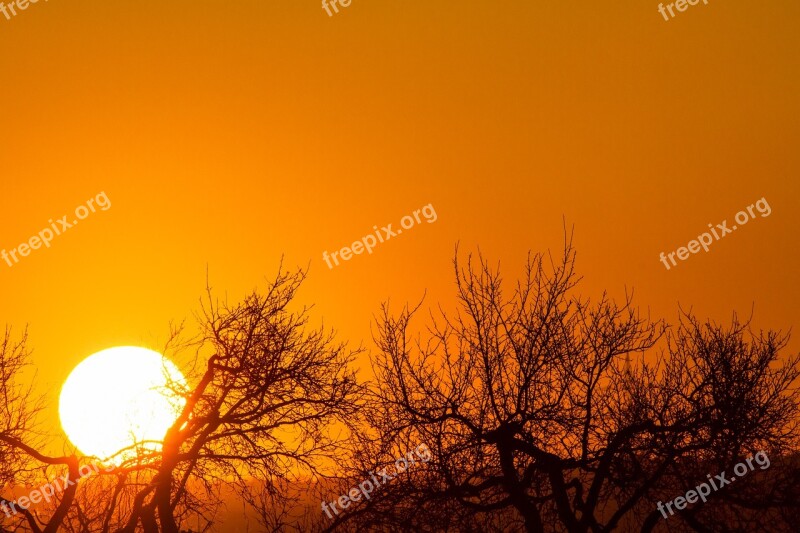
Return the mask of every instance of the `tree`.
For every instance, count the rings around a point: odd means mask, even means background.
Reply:
[[[123,532],[134,532],[138,523],[145,530],[180,533],[180,521],[176,516],[181,501],[185,510],[201,512],[214,492],[212,479],[236,491],[242,499],[258,509],[263,527],[276,530],[284,527],[283,516],[274,514],[275,509],[288,509],[289,492],[280,490],[288,479],[303,477],[311,479],[322,474],[321,465],[334,459],[342,444],[327,431],[335,424],[347,426],[357,410],[361,389],[350,366],[358,351],[348,351],[344,345],[334,343],[332,334],[319,330],[308,331],[306,309],[291,313],[288,308],[305,276],[305,272],[279,273],[264,295],[254,292],[241,303],[231,306],[214,300],[210,290],[201,320],[203,331],[197,349],[211,351],[199,380],[186,396],[187,402],[182,413],[166,436],[151,483],[139,491]],[[193,484],[204,487],[206,493],[195,498],[189,490]]]
[[[559,261],[543,254],[529,255],[524,275],[509,298],[504,295],[500,274],[480,255],[476,269],[471,255],[463,268],[456,248],[454,263],[459,311],[454,317],[440,310],[425,334],[412,335],[411,322],[419,308],[404,308],[396,318],[384,304],[375,339],[379,349],[373,364],[379,386],[374,393],[373,427],[382,435],[383,448],[412,437],[431,446],[435,458],[418,475],[425,480],[412,486],[397,486],[359,508],[360,524],[392,524],[406,530],[440,530],[447,523],[484,523],[487,530],[598,532],[637,527],[648,532],[663,519],[656,505],[682,495],[709,474],[719,473],[759,449],[785,461],[798,449],[798,392],[793,386],[800,370],[797,356],[779,358],[788,338],[777,332],[753,333],[735,317],[730,328],[701,322],[686,312],[677,328],[643,318],[628,296],[618,305],[604,293],[595,304],[576,295],[575,252],[569,239]],[[669,524],[710,532],[726,522],[732,531],[758,513],[764,526],[796,504],[797,474],[779,475],[769,482],[757,474],[714,493],[706,504],[678,513]],[[757,494],[753,487],[772,483],[774,490]]]
[[[47,528],[41,529],[32,513],[16,519],[17,527],[35,532],[61,529],[72,532],[159,532],[206,531],[215,523],[215,515],[225,497],[233,493],[250,505],[264,530],[282,531],[294,520],[295,504],[303,495],[291,489],[292,482],[306,482],[324,476],[327,463],[335,461],[359,406],[364,387],[357,383],[351,364],[358,352],[334,341],[333,333],[308,328],[307,308],[292,312],[289,307],[306,274],[301,271],[279,273],[263,293],[255,291],[238,304],[229,305],[214,298],[210,289],[199,320],[201,334],[183,341],[180,327],[174,330],[167,347],[169,351],[195,350],[195,371],[189,390],[176,383],[170,387],[185,398],[185,407],[166,435],[160,450],[146,450],[136,443],[136,457],[119,454],[120,465],[112,472],[104,472],[66,490],[55,508],[41,507],[53,513]],[[31,443],[36,407],[26,404],[26,394],[14,383],[27,358],[24,340],[12,345],[8,332],[0,356],[0,392],[5,394],[6,419],[0,433],[1,474],[5,483],[35,483],[22,475],[31,461],[68,467],[71,479],[77,479],[79,464],[91,458],[50,458],[35,451],[42,443]]]
[[[789,336],[776,331],[756,332],[734,315],[730,325],[719,325],[684,311],[675,327],[642,317],[629,295],[619,305],[604,293],[595,303],[576,295],[575,253],[569,240],[559,261],[543,254],[529,255],[524,274],[507,298],[500,274],[483,257],[454,260],[459,311],[432,316],[429,328],[415,335],[412,325],[420,305],[392,316],[387,303],[377,319],[374,384],[358,384],[351,364],[360,350],[349,350],[323,329],[310,329],[306,309],[290,309],[305,272],[280,272],[263,293],[256,291],[232,306],[214,298],[210,288],[198,319],[200,333],[185,340],[182,328],[174,329],[164,353],[192,355],[187,388],[175,382],[171,388],[185,399],[185,407],[157,451],[134,444],[135,457],[120,453],[118,467],[69,486],[33,511],[0,517],[4,531],[135,532],[185,533],[212,529],[224,502],[235,493],[267,531],[546,531],[593,532],[619,530],[738,531],[790,531],[799,516],[800,472],[797,466],[800,357],[785,354]],[[56,458],[43,453],[44,436],[35,423],[42,404],[22,382],[29,355],[25,333],[17,340],[7,328],[0,347],[0,391],[4,411],[0,426],[0,480],[5,491],[14,486],[34,486],[66,474],[75,481],[92,458],[72,452]],[[706,502],[664,513],[661,507],[718,472],[728,472],[757,450],[774,465],[751,473],[709,494]],[[317,498],[327,503],[377,475],[381,478],[366,496],[326,517]],[[398,459],[425,444],[428,457],[399,469]]]
[[[2,403],[0,418],[0,485],[4,490],[39,479],[39,475],[54,476],[54,472],[65,470],[72,480],[79,477],[79,460],[74,456],[51,457],[37,451],[41,446],[41,438],[34,440],[37,436],[36,418],[42,407],[42,399],[32,396],[32,386],[26,387],[18,383],[21,373],[29,366],[30,353],[27,347],[27,331],[23,332],[19,339],[14,339],[11,327],[6,327],[0,346],[0,396]],[[65,518],[75,496],[77,486],[71,485],[65,488],[58,501],[51,505],[51,517],[45,521],[4,493],[0,498],[0,520],[4,523],[16,523],[15,529],[24,528],[35,533],[55,533]]]

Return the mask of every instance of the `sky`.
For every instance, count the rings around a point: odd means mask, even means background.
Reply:
[[[65,216],[75,222],[75,209],[102,194],[110,202],[16,262],[0,261],[0,323],[28,330],[38,390],[48,398],[45,428],[58,434],[57,395],[69,372],[87,355],[115,345],[163,346],[171,321],[191,320],[208,283],[235,302],[284,266],[310,269],[297,303],[313,305],[311,321],[337,329],[339,339],[372,349],[370,325],[382,302],[390,300],[395,309],[407,301],[454,302],[452,259],[457,242],[464,253],[479,250],[514,280],[529,251],[560,250],[566,226],[574,229],[582,293],[595,296],[605,289],[617,298],[633,288],[636,302],[656,318],[677,319],[679,305],[720,322],[753,311],[755,327],[786,330],[799,323],[797,269],[800,77],[797,24],[800,6],[795,0],[702,2],[664,21],[656,2],[354,1],[331,17],[312,0],[193,2],[51,0],[32,4],[9,20],[0,15],[0,77],[4,95],[0,120],[0,250],[13,250]],[[763,199],[770,210],[667,270],[658,257],[686,245],[704,231]],[[425,206],[436,213],[435,222],[421,222],[330,269],[322,257],[400,220]]]

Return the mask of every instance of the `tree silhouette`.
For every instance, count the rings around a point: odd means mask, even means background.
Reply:
[[[4,490],[17,485],[30,484],[42,474],[55,477],[54,471],[63,470],[73,479],[79,478],[79,460],[74,456],[51,457],[37,451],[42,447],[42,439],[36,425],[36,417],[42,408],[43,400],[32,395],[32,386],[25,387],[18,382],[21,374],[30,364],[30,353],[27,347],[27,331],[23,332],[19,339],[14,339],[11,327],[6,327],[0,346],[0,397],[2,401],[2,412],[0,416],[0,485]],[[2,523],[16,522],[18,528],[36,533],[55,533],[66,516],[73,502],[77,489],[76,484],[65,487],[56,504],[51,505],[51,517],[47,520],[42,520],[37,513],[31,512],[26,505],[21,505],[7,494],[0,495],[0,519]]]
[[[522,278],[507,297],[500,273],[483,258],[454,259],[458,309],[454,314],[439,310],[425,330],[413,330],[420,306],[403,308],[397,317],[384,304],[376,322],[373,384],[358,384],[352,367],[359,350],[349,350],[322,329],[309,328],[306,308],[291,310],[305,272],[279,272],[263,292],[255,291],[235,305],[218,301],[208,288],[194,337],[175,327],[164,353],[191,355],[188,390],[176,383],[171,386],[187,403],[157,452],[138,443],[120,453],[118,468],[82,479],[36,507],[11,516],[0,514],[1,531],[130,533],[135,532],[184,533],[215,530],[226,503],[235,498],[259,523],[258,531],[536,531],[793,531],[799,517],[800,473],[797,466],[800,357],[785,354],[789,336],[776,331],[757,332],[734,314],[730,324],[720,325],[683,312],[674,326],[642,316],[629,295],[619,304],[603,293],[595,303],[576,294],[575,252],[569,239],[559,260],[544,254],[529,255]],[[92,459],[71,452],[54,458],[43,453],[46,435],[35,423],[43,404],[22,382],[29,357],[25,332],[17,340],[7,328],[0,344],[0,479],[3,502],[12,502],[11,487],[33,487],[67,474],[74,480]],[[756,469],[708,495],[706,502],[678,508],[666,518],[659,507],[759,451],[770,458],[769,469]],[[384,470],[395,471],[364,497],[328,516],[319,508]],[[430,457],[399,470],[397,460],[423,444]]]
[[[416,484],[405,478],[351,511],[351,520],[340,519],[343,528],[393,527],[409,531],[570,531],[652,530],[665,519],[656,506],[680,496],[710,475],[730,469],[747,455],[763,449],[779,466],[767,474],[757,471],[713,493],[705,504],[691,506],[668,519],[670,528],[700,531],[743,531],[757,523],[761,530],[788,531],[797,505],[798,475],[791,459],[798,444],[798,356],[779,358],[788,337],[773,331],[754,333],[734,316],[731,326],[702,323],[687,311],[675,328],[642,317],[629,296],[619,305],[604,293],[595,304],[574,294],[578,280],[571,240],[567,240],[560,260],[541,254],[529,256],[524,276],[507,298],[500,275],[481,255],[476,266],[471,255],[463,267],[457,249],[454,262],[459,311],[454,315],[440,311],[424,334],[412,334],[411,322],[419,308],[405,308],[395,317],[385,304],[378,319],[375,340],[379,349],[373,363],[377,381],[370,424],[382,435],[375,450],[390,449],[394,443],[412,440],[428,443],[436,459],[420,467]]]
[[[185,408],[166,435],[160,451],[149,451],[136,444],[137,457],[124,459],[117,470],[82,481],[79,497],[75,498],[76,484],[62,498],[46,532],[60,527],[67,531],[156,532],[207,531],[214,523],[214,516],[226,494],[235,494],[252,507],[263,530],[282,530],[301,495],[286,489],[292,480],[310,480],[323,475],[326,462],[336,461],[344,440],[336,435],[351,426],[362,391],[350,366],[357,352],[334,342],[332,333],[308,328],[306,309],[291,312],[288,308],[306,274],[301,271],[279,273],[264,293],[255,291],[235,306],[216,300],[210,291],[199,318],[202,334],[182,342],[180,330],[175,330],[168,346],[169,350],[195,349],[197,374],[189,391],[174,383],[175,390],[186,398]],[[24,397],[12,380],[25,362],[24,341],[11,347],[8,334],[2,355],[2,391],[7,398],[6,408],[13,416],[6,418],[0,437],[4,482],[22,483],[25,461],[35,460],[66,465],[77,476],[78,461],[75,456],[54,459],[43,456],[24,442],[32,437],[33,409],[24,410]],[[24,530],[23,516],[11,519]],[[37,531],[34,518],[30,516],[28,528]]]
[[[286,506],[287,492],[279,490],[287,479],[302,476],[312,478],[321,474],[320,465],[326,460],[334,460],[341,445],[327,430],[334,423],[347,425],[357,409],[360,390],[350,365],[356,353],[333,341],[332,335],[320,330],[308,331],[306,311],[290,312],[287,308],[305,276],[304,272],[279,273],[264,295],[254,292],[238,305],[229,306],[214,299],[210,291],[201,321],[204,329],[197,348],[211,352],[198,383],[187,395],[187,405],[173,427],[167,432],[152,482],[140,491],[123,532],[134,532],[138,523],[146,530],[179,533],[180,527],[175,512],[180,502],[190,511],[198,511],[212,493],[211,479],[235,490],[243,500],[264,511],[260,515],[263,527],[279,529],[284,522],[271,511]],[[193,496],[190,490],[193,482],[206,488],[202,497]],[[252,480],[262,481],[254,486]]]

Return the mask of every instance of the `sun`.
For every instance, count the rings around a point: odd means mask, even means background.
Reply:
[[[139,347],[124,346],[106,349],[89,356],[76,366],[63,385],[59,402],[59,413],[62,426],[69,439],[82,453],[117,462],[137,456],[136,450],[159,451],[166,432],[183,409],[185,401],[175,390],[185,389],[186,379],[173,363],[157,352]]]

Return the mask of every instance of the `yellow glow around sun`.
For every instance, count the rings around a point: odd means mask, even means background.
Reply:
[[[62,389],[59,404],[61,424],[71,442],[83,453],[106,459],[123,449],[136,445],[148,451],[160,451],[160,442],[183,408],[185,400],[167,387],[170,382],[173,388],[185,389],[185,378],[174,364],[158,353],[144,348],[124,346],[107,349],[94,354],[85,359],[71,372]],[[114,462],[135,457],[136,452],[128,451],[115,458]]]

